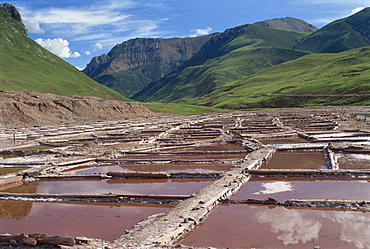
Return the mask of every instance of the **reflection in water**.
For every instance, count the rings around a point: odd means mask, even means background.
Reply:
[[[131,229],[135,224],[151,215],[167,211],[170,207],[161,205],[153,206],[131,205],[114,207],[108,206],[101,206],[78,204],[74,204],[33,202],[12,201],[10,207],[16,210],[25,206],[32,207],[28,209],[26,215],[19,219],[0,218],[0,234],[11,233],[9,234],[32,233],[46,233],[51,235],[70,236],[83,236],[111,241],[122,235],[126,229]],[[6,206],[8,202],[0,201],[0,207]]]
[[[341,232],[340,239],[354,245],[357,248],[370,248],[370,213],[365,213],[361,214],[350,212],[340,212],[336,213],[323,213],[322,217],[330,220],[341,225]]]
[[[238,204],[224,204],[217,207],[203,223],[197,227],[197,229],[178,243],[188,246],[201,247],[211,246],[218,248],[285,248],[289,249],[304,248],[314,248],[319,245],[322,248],[370,248],[370,212],[363,213],[358,211],[321,210],[300,208],[288,209],[284,207],[252,205]]]
[[[9,219],[20,220],[28,216],[32,208],[32,202],[27,202],[7,201],[1,201],[0,204],[0,219]]]
[[[280,201],[285,201],[289,199],[325,199],[340,200],[344,199],[349,200],[362,200],[366,201],[370,200],[370,183],[366,180],[360,180],[346,179],[336,180],[332,178],[291,178],[282,181],[274,177],[252,177],[237,193],[229,198],[234,200],[259,199],[275,198]]]
[[[105,194],[109,193],[120,194],[134,194],[165,195],[185,195],[192,194],[203,188],[212,182],[213,182],[213,179],[199,178],[200,179],[194,178],[190,179],[129,179],[95,180],[60,180],[36,181],[25,183],[19,186],[3,190],[0,192],[15,193],[29,193],[52,194]]]
[[[319,232],[321,227],[321,223],[312,219],[304,217],[303,215],[296,210],[288,210],[284,208],[275,208],[273,209],[269,209],[262,211],[257,214],[257,218],[259,222],[264,223],[270,223],[272,232],[279,234],[278,239],[282,241],[285,245],[292,244],[297,244],[300,240],[303,244],[319,237]]]
[[[289,182],[277,181],[275,182],[271,182],[261,183],[261,190],[257,192],[253,193],[254,194],[272,194],[290,191],[293,191],[294,189],[293,185]]]

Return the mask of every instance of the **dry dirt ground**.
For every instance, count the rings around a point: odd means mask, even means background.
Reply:
[[[0,128],[0,168],[23,165],[29,169],[1,176],[2,184],[0,188],[6,191],[7,185],[24,181],[71,178],[76,179],[147,179],[159,178],[172,179],[178,178],[189,179],[196,177],[212,179],[212,183],[189,195],[174,194],[122,195],[115,193],[108,195],[95,195],[77,194],[72,197],[67,194],[30,194],[8,193],[0,194],[0,200],[14,200],[47,202],[58,198],[61,203],[74,201],[83,202],[167,203],[175,206],[168,211],[151,217],[122,232],[121,236],[112,241],[91,240],[87,245],[75,245],[76,248],[143,248],[176,246],[177,241],[195,228],[206,219],[220,202],[226,201],[246,183],[253,174],[262,175],[275,173],[268,170],[260,170],[261,165],[267,162],[276,151],[291,151],[310,150],[321,151],[325,154],[326,170],[308,170],[296,169],[282,170],[277,174],[284,177],[299,176],[312,177],[329,175],[333,177],[358,177],[368,179],[370,175],[369,168],[354,168],[350,170],[343,170],[338,163],[339,154],[345,151],[367,155],[370,150],[370,124],[364,117],[356,117],[357,114],[368,114],[370,107],[342,107],[304,108],[277,110],[264,110],[203,115],[157,117],[137,104],[131,103],[129,108],[116,103],[106,104],[90,112],[91,102],[101,102],[93,98],[89,100],[74,97],[56,101],[46,100],[33,92],[20,96],[7,91],[1,105],[3,124]],[[191,171],[178,172],[146,171],[145,165],[177,165],[181,163],[191,165],[200,164],[216,164],[231,165],[228,170],[207,172]],[[104,172],[81,175],[72,170],[81,167],[98,167],[103,164],[119,164],[138,164],[145,169],[126,172]],[[362,200],[333,203],[326,200],[318,200],[310,206],[321,206],[330,208],[363,209],[366,213],[370,208],[369,201]],[[288,199],[283,203],[271,198],[267,200],[255,200],[260,205],[308,205],[307,201],[296,203]],[[273,142],[265,144],[260,142],[266,139],[306,139],[306,143],[291,142],[284,144]],[[49,117],[42,121],[43,108],[52,113],[56,110],[63,110],[56,116]],[[122,110],[129,112],[135,108],[135,117],[127,116]],[[237,150],[228,150],[231,145],[242,146]],[[55,146],[54,148],[36,149],[40,146]],[[76,118],[83,113],[91,113],[80,119]],[[25,125],[29,120],[31,125],[27,127],[18,127]],[[8,95],[12,95],[11,99],[5,100]],[[84,109],[72,109],[77,106]],[[26,109],[33,109],[32,114]],[[18,97],[19,103],[14,102]]]
[[[106,100],[96,97],[63,96],[52,94],[45,94],[33,92],[9,91],[0,91],[0,126],[9,127],[25,127],[38,126],[55,125],[76,122],[90,122],[106,120],[113,120],[129,118],[149,116],[153,114],[147,108],[136,102],[125,102],[114,100]]]

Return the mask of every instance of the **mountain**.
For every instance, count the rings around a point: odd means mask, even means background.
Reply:
[[[110,53],[94,57],[86,67],[83,72],[90,77],[99,82],[119,92],[125,96],[128,96],[143,88],[148,84],[161,78],[175,71],[186,61],[199,52],[203,45],[211,39],[214,35],[191,38],[173,38],[169,39],[153,38],[139,38],[130,40],[117,45],[111,49]]]
[[[168,103],[172,102],[226,108],[275,107],[284,107],[314,105],[326,105],[369,104],[370,97],[368,83],[370,79],[370,69],[367,65],[368,51],[366,46],[370,46],[370,7],[348,17],[335,21],[316,31],[314,27],[303,21],[292,18],[279,18],[241,26],[229,29],[224,32],[211,35],[207,39],[193,55],[177,64],[175,69],[150,83],[129,97],[139,101]],[[129,82],[122,77],[122,83],[129,84]],[[281,29],[295,30],[286,31]]]
[[[314,32],[318,30],[318,28],[313,25],[306,22],[302,20],[290,17],[287,17],[283,18],[276,18],[263,21],[256,22],[255,24],[267,27],[283,30],[287,31],[300,32],[310,32],[308,33]]]
[[[368,62],[370,55],[370,47],[365,47],[346,51],[339,53],[314,53],[303,56],[295,60],[289,61],[269,68],[252,76],[234,81],[219,87],[209,94],[197,99],[189,101],[189,103],[223,108],[238,109],[251,108],[292,107],[298,107],[314,105],[370,105],[370,67]]]
[[[253,24],[249,24],[229,29],[211,38],[197,54],[184,63],[183,67],[179,70],[170,75],[150,84],[140,91],[130,97],[136,100],[147,102],[151,101],[158,102],[176,102],[183,101],[202,96],[211,92],[216,88],[235,80],[252,75],[274,65],[298,58],[308,53],[308,52],[291,49],[302,38],[307,34],[301,33],[291,32],[275,29]]]
[[[28,37],[28,33],[22,22],[21,15],[15,7],[9,4],[5,3],[0,5],[0,55],[1,59],[0,64],[0,90],[25,91],[34,91],[44,93],[53,93],[61,95],[97,96],[106,99],[114,99],[129,100],[116,92],[94,81],[71,65],[45,49]]]
[[[225,45],[221,42],[230,42],[234,32],[235,37],[241,34],[237,32],[244,32],[239,28],[234,28],[221,33],[216,33],[206,36],[191,38],[172,38],[168,39],[152,38],[138,38],[126,41],[113,47],[109,53],[94,57],[86,67],[83,72],[93,79],[111,88],[128,97],[144,88],[151,83],[158,81],[167,76],[175,72],[184,68],[198,60],[197,64],[204,62],[204,50],[207,54],[206,60],[210,59],[209,54],[209,48],[218,44]],[[311,32],[317,29],[312,25],[298,19],[287,17],[257,23],[261,26],[270,26],[277,29],[293,30],[299,32]],[[213,58],[224,54],[221,50],[221,54],[213,53]],[[225,32],[229,37],[225,38]],[[220,51],[216,46],[216,51]],[[197,56],[197,60],[192,58]],[[298,36],[303,38],[303,35]],[[192,62],[188,63],[189,59]]]
[[[304,38],[295,48],[309,51],[317,53],[336,53],[355,48],[370,46],[370,29],[369,25],[370,21],[370,9],[369,7],[357,13],[348,17],[330,23],[321,29]]]

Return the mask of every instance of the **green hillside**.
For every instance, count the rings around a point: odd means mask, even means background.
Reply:
[[[228,110],[217,108],[201,106],[183,104],[173,103],[156,103],[150,102],[152,103],[142,103],[145,107],[154,112],[163,114],[168,115],[191,115],[198,114],[213,113],[228,112]]]
[[[369,29],[370,17],[370,9],[369,7],[355,14],[343,19],[337,20],[327,25],[321,29],[304,38],[296,47],[296,48],[318,53],[335,53],[366,46],[370,46],[370,33]]]
[[[1,26],[0,33],[0,90],[29,91],[34,91],[42,93],[52,93],[62,95],[97,96],[102,98],[129,100],[116,92],[94,81],[71,65],[43,48],[29,38],[18,11],[11,5],[3,3],[0,7],[0,22]]]
[[[149,85],[137,93],[130,97],[138,101],[176,102],[183,101],[202,96],[211,92],[218,87],[241,78],[252,75],[274,65],[298,58],[309,52],[291,49],[296,43],[307,34],[299,33],[274,29],[252,24],[253,25],[245,25],[227,30],[222,34],[214,38],[196,55],[184,64],[183,68],[177,72]]]
[[[271,67],[261,72],[250,77],[228,83],[218,88],[212,93],[194,101],[188,101],[188,103],[224,108],[231,108],[236,109],[256,107],[285,107],[319,105],[370,105],[370,66],[369,62],[370,52],[370,47],[366,47],[347,51],[341,53],[309,54],[295,60]]]

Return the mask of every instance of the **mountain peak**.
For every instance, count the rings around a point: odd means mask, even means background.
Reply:
[[[314,32],[318,30],[318,28],[313,25],[306,22],[300,19],[298,19],[291,17],[287,17],[283,18],[278,18],[270,19],[263,21],[256,22],[255,24],[267,27],[283,30],[287,31],[300,32]]]
[[[6,3],[2,4],[0,4],[0,8],[1,8],[5,9],[10,16],[11,17],[15,19],[20,22],[22,22],[22,19],[20,14],[16,7],[10,4]]]
[[[24,36],[28,36],[28,32],[24,25],[22,21],[22,18],[20,13],[16,7],[12,5],[7,3],[2,3],[4,4],[0,4],[0,23],[1,23],[5,22],[9,24],[14,28]],[[4,30],[2,30],[2,33],[7,32]],[[14,32],[14,31],[15,30],[11,31]]]

